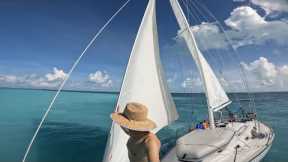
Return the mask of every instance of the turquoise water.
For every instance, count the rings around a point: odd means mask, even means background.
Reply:
[[[118,94],[106,93],[62,92],[39,134],[29,156],[28,160],[32,162],[100,162],[104,152],[107,136],[111,122],[109,115],[112,111]],[[25,149],[35,130],[42,116],[55,92],[51,91],[37,90],[0,89],[0,162],[19,162],[23,156]],[[285,155],[288,149],[288,131],[287,127],[288,121],[288,93],[259,93],[254,94],[259,118],[272,127],[276,133],[276,137],[273,146],[271,150],[264,160],[266,162],[283,162],[288,161],[288,157]],[[174,124],[164,129],[158,133],[163,145],[161,154],[163,154],[173,145],[176,136],[178,136],[194,122],[206,118],[205,99],[203,94],[174,94],[173,97],[177,106],[180,116],[179,120]],[[246,99],[244,94],[238,94],[242,99]],[[233,105],[237,108],[237,103]],[[243,100],[244,105],[246,100]]]

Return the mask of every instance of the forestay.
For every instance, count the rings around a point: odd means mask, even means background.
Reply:
[[[210,66],[199,49],[192,31],[191,32],[190,26],[179,3],[178,4],[178,0],[170,0],[170,2],[172,7],[178,23],[181,29],[179,33],[184,39],[195,62],[200,73],[203,83],[204,89],[206,93],[207,101],[208,106],[211,111],[218,111],[230,104],[231,102],[215,75]]]
[[[178,118],[178,115],[173,101],[170,94],[167,89],[167,84],[162,69],[159,53],[158,37],[156,21],[156,9],[155,0],[150,0],[147,7],[139,30],[129,60],[119,96],[116,111],[122,112],[128,102],[138,102],[147,106],[149,110],[148,117],[157,123],[157,129],[153,131],[156,132],[160,129]],[[128,137],[117,124],[113,123],[111,128],[110,135],[106,147],[104,158],[104,162],[129,162],[126,145]]]

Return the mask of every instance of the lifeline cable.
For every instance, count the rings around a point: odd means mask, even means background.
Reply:
[[[24,156],[22,160],[22,162],[25,162],[28,154],[29,153],[32,146],[39,131],[42,126],[42,125],[50,111],[54,103],[61,91],[65,85],[70,76],[84,55],[91,46],[93,43],[102,33],[115,17],[121,12],[124,7],[126,7],[130,0],[127,0],[112,16],[102,27],[95,35],[82,52],[81,54],[78,58],[74,63],[69,72],[61,84],[55,95],[52,100],[48,108],[42,118],[41,121],[38,126],[27,148]]]

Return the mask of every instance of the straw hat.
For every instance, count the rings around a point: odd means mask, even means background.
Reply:
[[[125,108],[123,113],[112,113],[111,116],[112,120],[114,121],[121,126],[132,130],[141,131],[149,131],[154,129],[155,127],[156,129],[156,124],[151,120],[147,118],[148,112],[148,111],[147,107],[141,104],[137,103],[128,103]]]

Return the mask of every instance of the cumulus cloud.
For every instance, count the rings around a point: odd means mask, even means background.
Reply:
[[[246,77],[242,76],[238,70],[227,71],[227,75],[216,76],[227,93],[228,92],[242,92],[248,90],[244,82],[249,85],[249,90],[258,92],[265,91],[288,91],[288,65],[277,65],[269,60],[269,59],[264,57],[260,57],[253,61],[247,63],[245,62],[240,63],[245,73]],[[182,89],[191,89],[196,92],[203,91],[201,79],[198,77],[193,78],[191,77],[186,77],[181,84]]]
[[[279,45],[285,45],[288,40],[288,23],[283,20],[277,20],[267,21],[265,18],[258,14],[256,10],[248,6],[241,6],[236,8],[231,12],[229,17],[224,21],[225,25],[229,28],[224,30],[231,40],[232,45],[237,48],[249,45],[262,45],[270,41],[274,42]],[[219,25],[215,23],[202,22],[201,24],[190,27],[194,33],[199,46],[201,50],[218,49],[226,49],[230,46],[227,41],[224,33],[220,29]],[[177,43],[181,43],[181,41],[177,41]],[[181,38],[181,35],[178,36]]]
[[[277,78],[278,72],[277,67],[272,63],[267,60],[269,59],[262,57],[261,57],[257,60],[255,60],[255,61],[248,64],[242,62],[241,64],[244,69],[249,72],[253,73],[257,80],[261,81],[261,83],[265,85],[269,85],[274,84],[275,80],[276,76]]]
[[[225,20],[225,24],[233,29],[237,30],[242,31],[253,29],[258,27],[267,23],[264,19],[264,18],[259,15],[256,11],[250,7],[246,6],[242,6],[237,8],[232,11],[229,18]]]
[[[288,12],[288,1],[286,0],[251,0],[252,3],[262,7],[266,12],[268,14],[274,12]]]
[[[259,88],[265,88],[269,87],[274,88],[271,90],[287,90],[288,86],[288,65],[277,66],[264,57],[260,57],[260,58],[250,63],[241,63],[242,66],[249,76],[250,82],[252,81]]]
[[[0,74],[0,86],[5,87],[31,88],[57,89],[65,78],[67,77],[67,73],[64,72],[64,70],[54,67],[52,72],[42,75],[33,74],[21,75],[8,75]],[[68,82],[65,86],[66,89],[81,90],[106,90],[110,88],[113,88],[113,82],[110,76],[106,71],[101,71],[99,70],[94,73],[89,74],[88,79],[88,83],[86,78],[83,80],[72,80]]]
[[[40,76],[35,74],[25,75],[18,76],[14,75],[0,75],[0,85],[3,86],[21,87],[40,88],[57,88],[60,84],[61,82],[67,75],[64,71],[60,69],[54,68],[52,73],[48,73],[44,76]]]
[[[217,49],[228,48],[229,46],[223,34],[221,34],[221,32],[217,24],[213,23],[202,22],[200,25],[192,26],[191,25],[191,29],[195,35],[196,39],[197,37],[198,44],[202,50],[215,49]],[[210,42],[212,43],[209,43]]]
[[[107,82],[101,84],[102,87],[108,88],[112,87],[113,83],[112,80],[108,80]]]
[[[280,20],[267,21],[256,12],[258,11],[247,6],[243,6],[235,9],[231,12],[231,16],[225,20],[226,25],[232,29],[229,32],[235,45],[239,47],[252,44],[260,45],[264,44],[269,41],[273,41],[280,45],[285,45],[288,40],[288,24]]]
[[[60,69],[60,70],[55,67],[53,69],[53,73],[49,73],[45,75],[48,81],[53,81],[64,80],[67,76],[67,75],[64,71]]]
[[[106,71],[102,71],[98,70],[94,73],[90,73],[88,77],[89,81],[93,83],[96,83],[96,85],[100,85],[102,87],[112,87],[113,83]]]
[[[17,77],[13,75],[0,75],[0,82],[12,83],[16,83],[17,81]]]

